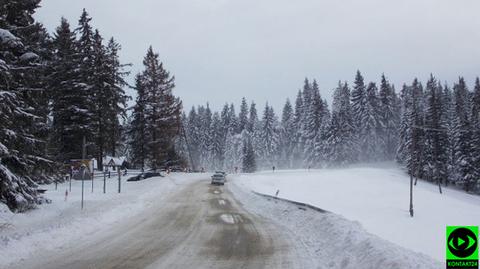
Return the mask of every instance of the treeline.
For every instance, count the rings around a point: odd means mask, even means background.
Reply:
[[[233,104],[226,104],[221,112],[212,112],[209,105],[192,108],[188,115],[183,114],[183,124],[186,136],[176,142],[178,150],[197,169],[234,171],[235,167],[250,172],[258,167],[262,169],[283,168],[316,168],[344,166],[360,162],[371,162],[395,159],[407,168],[409,173],[416,177],[435,182],[447,184],[451,182],[462,185],[467,191],[477,189],[480,182],[480,82],[476,80],[473,92],[469,91],[463,78],[453,85],[453,91],[432,76],[425,87],[416,78],[411,85],[404,85],[398,94],[393,86],[382,74],[380,83],[370,82],[366,83],[360,72],[357,72],[353,85],[349,86],[346,82],[339,82],[334,92],[332,109],[321,95],[317,82],[306,79],[293,104],[288,99],[280,116],[276,115],[272,107],[267,104],[258,117],[255,103],[248,104],[244,97],[238,115]]]
[[[91,24],[92,19],[84,9],[77,24],[74,28],[66,19],[62,18],[53,35],[49,34],[42,24],[34,20],[33,15],[40,4],[40,0],[10,0],[0,2],[0,202],[7,204],[12,211],[24,211],[43,201],[37,192],[37,184],[48,183],[58,179],[64,165],[72,159],[81,159],[85,140],[85,158],[97,158],[101,170],[103,155],[126,155],[128,138],[127,111],[127,102],[130,98],[123,89],[128,87],[125,77],[129,74],[125,69],[128,65],[120,63],[119,57],[120,45],[113,38],[105,40],[98,30],[94,30]],[[168,124],[163,109],[163,98],[172,98],[179,105],[179,101],[171,96],[173,81],[169,82],[169,90],[165,89],[162,81],[167,80],[161,70],[161,66],[150,47],[145,63],[146,71],[139,76],[142,87],[148,90],[147,100],[159,104],[145,108],[150,121],[149,127],[156,126],[158,136],[149,143],[162,143],[162,149],[167,143],[164,133],[157,130]],[[153,154],[152,158],[163,158],[161,150]],[[168,111],[169,115],[180,112]]]

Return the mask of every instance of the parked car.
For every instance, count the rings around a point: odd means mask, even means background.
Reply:
[[[226,181],[226,176],[224,174],[220,173],[216,173],[211,177],[212,179],[211,184],[214,185],[224,185]]]
[[[144,172],[137,175],[128,179],[127,181],[138,181],[153,177],[163,177],[163,175],[161,173],[152,171],[146,171],[148,172]]]

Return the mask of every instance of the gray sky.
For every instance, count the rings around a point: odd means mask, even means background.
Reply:
[[[104,37],[114,36],[122,45],[121,58],[126,62],[134,64],[132,70],[134,74],[141,69],[142,60],[150,44],[158,52],[167,69],[176,76],[176,95],[181,97],[186,108],[208,102],[217,110],[226,102],[238,102],[244,96],[262,106],[267,100],[279,110],[287,97],[293,99],[306,76],[317,79],[324,97],[331,101],[331,91],[340,79],[352,81],[356,70],[360,69],[367,80],[378,80],[382,72],[398,87],[418,76],[424,82],[431,72],[443,81],[453,82],[462,74],[471,86],[475,77],[480,74],[480,0],[470,0],[259,0],[43,0],[36,16],[51,32],[59,24],[61,15],[66,17],[75,28],[83,7],[93,16],[93,26],[99,28]]]

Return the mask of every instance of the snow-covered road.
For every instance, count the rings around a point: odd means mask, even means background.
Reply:
[[[178,186],[177,191],[171,193],[168,198],[138,215],[118,223],[94,238],[86,237],[79,242],[72,242],[69,246],[59,250],[47,251],[18,263],[11,268],[70,268],[185,268],[306,268],[299,257],[305,250],[299,249],[291,243],[291,238],[275,224],[248,212],[241,206],[226,187],[211,186],[206,179]]]
[[[341,269],[382,268],[439,268],[443,265],[427,256],[396,245],[366,231],[360,224],[333,213],[323,213],[307,207],[254,194],[245,180],[258,178],[259,174],[232,176],[225,186],[210,186],[208,178],[209,174],[186,174],[180,173],[161,178],[154,178],[138,182],[124,182],[124,191],[120,194],[113,192],[104,193],[97,191],[88,194],[86,210],[79,211],[79,182],[75,182],[69,199],[65,202],[62,193],[67,184],[60,186],[57,192],[53,186],[48,186],[47,197],[53,200],[52,204],[42,206],[38,209],[25,214],[11,215],[0,212],[0,248],[0,268],[40,268],[44,269],[69,268],[148,268],[152,269],[169,268],[335,268]],[[109,183],[108,190],[115,189],[116,179]],[[318,206],[330,210],[327,202],[326,207]]]

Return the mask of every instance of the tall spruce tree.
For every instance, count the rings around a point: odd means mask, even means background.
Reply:
[[[257,169],[255,154],[252,144],[250,140],[248,140],[244,143],[243,148],[242,167],[242,171],[245,173],[252,173],[256,171]]]
[[[45,119],[38,115],[39,109],[44,110],[47,108],[40,107],[43,103],[36,103],[37,94],[45,92],[45,88],[38,88],[39,84],[29,75],[41,73],[41,56],[34,51],[34,44],[28,43],[32,33],[24,32],[33,27],[35,23],[32,15],[38,7],[40,0],[26,0],[18,1],[14,0],[0,3],[0,101],[0,162],[0,202],[4,203],[13,211],[24,211],[43,201],[37,193],[35,181],[39,181],[45,174],[40,164],[46,163],[47,165],[51,162],[45,158],[45,142],[34,129]]]
[[[357,146],[353,123],[353,118],[350,100],[350,91],[347,83],[342,84],[340,81],[334,93],[334,98],[332,110],[332,116],[328,131],[326,135],[325,147],[325,156],[330,166],[342,166],[350,164],[357,160]]]
[[[448,157],[446,149],[448,147],[447,130],[446,122],[443,122],[444,117],[441,115],[446,112],[446,110],[442,101],[442,89],[441,87],[432,75],[426,85],[426,96],[425,123],[425,151],[424,158],[426,162],[425,171],[425,178],[432,181],[439,182],[446,180],[447,173]]]
[[[146,117],[146,105],[147,107],[145,89],[143,84],[141,75],[137,74],[135,81],[135,89],[137,93],[136,101],[133,107],[132,112],[130,125],[128,131],[130,137],[131,159],[132,163],[136,166],[144,170],[146,164],[147,154],[147,140]]]
[[[467,192],[473,188],[476,181],[474,167],[472,143],[472,125],[470,121],[470,100],[469,96],[470,94],[463,78],[461,77],[458,82],[454,86],[454,100],[455,114],[454,125],[455,123],[454,132],[454,151],[456,171],[457,175],[456,180],[458,183],[462,184]]]
[[[53,118],[52,129],[52,141],[53,151],[56,156],[58,161],[62,162],[81,157],[82,135],[88,127],[87,123],[90,113],[87,108],[88,101],[87,97],[83,92],[84,88],[79,78],[79,70],[78,66],[82,64],[76,49],[75,42],[75,35],[70,29],[70,25],[66,19],[62,17],[60,25],[54,34],[54,59],[52,69],[53,71],[50,77],[50,81],[52,96],[52,114]]]
[[[280,144],[280,167],[293,168],[293,161],[292,157],[294,149],[294,143],[296,128],[295,130],[294,113],[293,108],[288,98],[283,108],[282,115],[281,123]]]
[[[173,95],[172,91],[175,86],[174,79],[159,60],[159,55],[153,51],[153,47],[150,47],[143,61],[145,70],[141,74],[142,83],[145,93],[145,118],[147,134],[147,156],[150,166],[155,169],[171,165],[178,161],[175,157],[171,158],[170,154],[174,148],[174,141],[176,136],[179,132],[181,116],[181,101]]]
[[[472,135],[472,142],[473,162],[475,173],[477,187],[480,182],[480,80],[478,76],[475,81],[474,91],[472,97],[472,113],[471,118],[473,134]]]
[[[248,116],[249,110],[248,105],[245,98],[242,98],[239,115],[239,130],[237,131],[241,132],[248,128]]]
[[[380,124],[379,135],[382,140],[381,146],[383,153],[383,157],[387,159],[392,159],[394,158],[398,141],[398,134],[397,136],[399,122],[398,121],[399,117],[400,116],[396,115],[400,113],[396,107],[397,98],[393,87],[387,80],[383,73],[381,77],[381,82],[379,94],[379,116]]]

